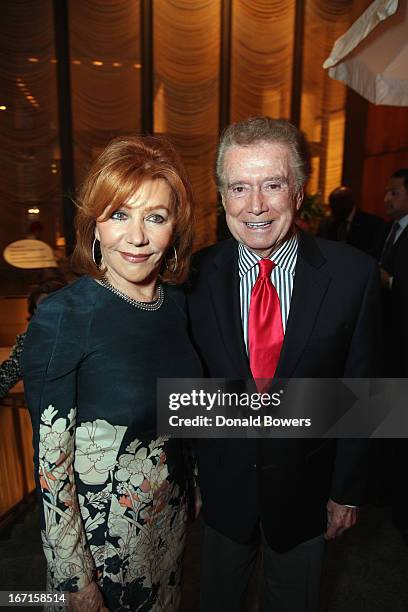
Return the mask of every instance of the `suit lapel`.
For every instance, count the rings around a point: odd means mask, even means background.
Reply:
[[[316,321],[324,297],[330,283],[330,276],[325,269],[325,260],[319,249],[315,240],[312,236],[301,232],[299,236],[299,248],[294,280],[294,284],[288,321],[280,358],[276,373],[276,378],[290,378],[305,348]]]
[[[322,302],[330,283],[331,279],[325,268],[325,260],[314,238],[300,231],[299,238],[299,246],[290,311],[282,350],[276,373],[276,378],[290,378],[305,348],[318,316]],[[238,255],[236,242],[231,240],[226,243],[224,248],[213,258],[214,270],[208,277],[211,299],[219,325],[220,334],[229,356],[237,371],[237,377],[250,378],[251,374],[243,337],[240,310]]]
[[[243,336],[240,309],[237,242],[231,240],[226,243],[224,248],[214,259],[214,271],[209,276],[210,295],[219,325],[220,334],[231,360],[237,371],[237,377],[246,378],[251,377]]]

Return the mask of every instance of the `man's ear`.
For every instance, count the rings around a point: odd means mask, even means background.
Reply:
[[[296,210],[299,211],[302,205],[304,197],[304,191],[302,187],[296,194],[295,198],[296,200]]]

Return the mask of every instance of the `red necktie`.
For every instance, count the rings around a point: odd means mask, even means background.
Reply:
[[[248,330],[250,366],[254,379],[270,379],[274,376],[279,359],[284,337],[280,305],[278,294],[270,279],[270,275],[276,264],[268,259],[260,259],[259,264],[259,274],[252,290],[250,304]]]

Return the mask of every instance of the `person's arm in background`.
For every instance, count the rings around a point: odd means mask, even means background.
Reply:
[[[16,336],[16,342],[12,348],[9,356],[0,366],[0,398],[4,398],[14,385],[21,380],[22,376],[20,366],[20,358],[23,348],[25,337],[25,333]]]
[[[93,612],[104,610],[102,595],[93,580],[95,567],[86,538],[82,517],[79,509],[74,476],[75,434],[77,423],[77,375],[86,345],[87,329],[79,329],[71,325],[69,309],[59,299],[49,299],[39,308],[28,329],[21,361],[27,405],[32,419],[35,475],[40,503],[40,517],[44,550],[52,580],[52,585],[57,591],[70,591],[70,610]]]

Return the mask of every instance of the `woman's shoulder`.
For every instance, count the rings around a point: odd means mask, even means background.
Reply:
[[[48,375],[64,372],[74,367],[84,355],[88,346],[89,330],[95,303],[98,293],[99,285],[91,277],[82,277],[48,296],[38,307],[30,322],[22,356],[22,370],[27,373],[33,366],[39,364],[46,365]]]
[[[97,301],[100,287],[94,279],[88,276],[83,276],[49,295],[42,301],[38,308],[38,312],[51,312],[69,310],[74,309],[76,312],[87,311],[94,306]]]

